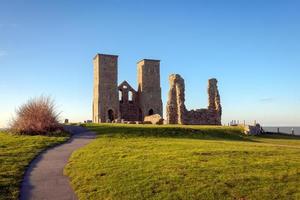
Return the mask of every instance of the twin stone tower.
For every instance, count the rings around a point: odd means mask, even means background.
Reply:
[[[114,55],[98,54],[93,58],[94,69],[93,104],[93,123],[117,122],[142,123],[146,116],[158,115],[163,116],[163,107],[161,95],[160,76],[160,60],[144,59],[137,63],[137,73],[138,87],[136,91],[127,81],[124,81],[118,86],[118,56]],[[185,87],[183,78],[176,74],[169,77],[170,87],[165,123],[172,124],[210,125],[221,125],[221,119],[222,111],[216,79],[210,79],[208,83],[208,87],[209,103],[208,108],[188,111],[185,106]]]

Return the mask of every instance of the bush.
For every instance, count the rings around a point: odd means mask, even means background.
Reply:
[[[34,135],[43,135],[48,134],[51,132],[61,132],[62,128],[58,121],[59,115],[56,111],[54,101],[49,97],[42,96],[37,98],[31,99],[26,103],[18,108],[16,112],[16,117],[12,120],[11,127],[12,131],[19,134]]]

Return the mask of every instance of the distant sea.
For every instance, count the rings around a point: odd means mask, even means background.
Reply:
[[[277,133],[277,129],[279,128],[279,132],[282,133],[286,134],[290,134],[292,133],[292,129],[294,129],[294,134],[296,135],[300,135],[300,127],[263,127],[264,131],[268,132],[272,132]]]

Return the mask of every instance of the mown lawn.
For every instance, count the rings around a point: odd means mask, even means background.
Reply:
[[[97,139],[85,147],[74,153],[65,169],[65,173],[71,178],[72,185],[80,199],[166,199],[290,199],[300,199],[300,138],[276,135],[260,137],[249,137],[241,135],[241,129],[228,127],[176,126],[111,125],[89,125],[88,128],[98,133]]]
[[[21,181],[26,168],[32,159],[40,152],[44,149],[55,144],[60,143],[64,141],[68,138],[67,136],[63,137],[33,136],[19,136],[13,135],[8,133],[0,132],[0,199],[18,199],[20,186]]]

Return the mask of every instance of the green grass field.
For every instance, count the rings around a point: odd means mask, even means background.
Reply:
[[[59,137],[37,136],[19,136],[13,135],[6,133],[0,132],[0,199],[18,199],[20,186],[21,181],[26,168],[32,159],[40,152],[44,149],[55,144],[65,141],[69,137]]]
[[[89,125],[88,128],[98,133],[98,138],[85,147],[73,153],[64,171],[71,179],[72,185],[80,199],[166,199],[290,199],[300,199],[300,138],[279,135],[255,137],[251,136],[242,136],[240,128],[225,127],[181,126],[109,125]]]

